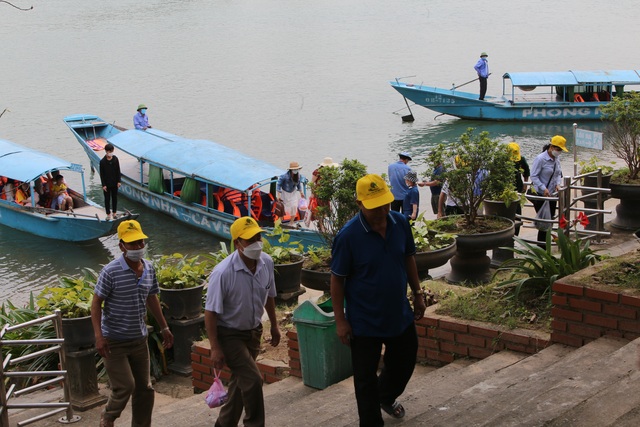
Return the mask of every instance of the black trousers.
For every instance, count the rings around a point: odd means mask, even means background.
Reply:
[[[487,89],[487,77],[479,77],[480,87],[480,91],[479,100],[484,100]]]
[[[413,321],[401,335],[393,337],[353,337],[351,341],[351,351],[354,379],[354,385],[359,417],[359,426],[364,427],[376,427],[385,425],[381,414],[380,403],[391,405],[403,392],[413,372],[416,362],[418,343],[415,325]],[[383,343],[386,349],[383,358],[383,366],[378,377],[377,372]]]
[[[397,212],[402,212],[403,200],[394,200],[391,204],[390,209]]]
[[[107,191],[103,191],[105,203],[105,210],[107,214],[111,214],[111,208],[114,214],[117,212],[117,206],[118,186],[114,187],[107,187]]]

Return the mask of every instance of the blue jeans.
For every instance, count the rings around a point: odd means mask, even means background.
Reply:
[[[154,403],[155,393],[150,380],[150,360],[147,337],[141,339],[126,341],[120,341],[108,340],[110,355],[103,360],[108,374],[111,387],[111,394],[103,412],[106,419],[113,420],[119,417],[125,408],[130,397],[132,397],[132,427],[150,427]]]
[[[351,350],[355,391],[360,422],[361,427],[376,427],[384,425],[379,404],[391,405],[403,392],[413,372],[416,362],[418,343],[415,325],[413,321],[402,334],[394,337],[353,337],[351,341]],[[383,358],[383,366],[378,377],[377,372],[383,343],[386,349]]]

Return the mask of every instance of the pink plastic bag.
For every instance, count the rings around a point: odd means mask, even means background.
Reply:
[[[205,400],[207,404],[210,408],[215,408],[221,406],[228,401],[228,395],[219,377],[219,373],[214,369],[214,373],[215,377],[213,382],[206,395]]]

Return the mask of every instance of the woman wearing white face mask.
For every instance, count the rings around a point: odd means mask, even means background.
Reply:
[[[545,145],[542,152],[535,158],[531,171],[531,176],[532,188],[530,192],[539,196],[550,197],[560,189],[562,185],[562,171],[559,157],[562,152],[568,152],[566,145],[566,139],[560,135],[556,135],[551,140],[550,144]],[[531,200],[537,213],[545,202],[543,200]],[[556,206],[556,201],[550,201],[549,204],[552,218],[555,214]],[[538,231],[538,241],[543,242],[546,237],[546,231]]]

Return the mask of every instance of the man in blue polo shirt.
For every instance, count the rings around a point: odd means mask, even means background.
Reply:
[[[394,198],[391,203],[391,210],[399,212],[401,211],[403,205],[403,201],[409,189],[405,182],[404,178],[411,169],[408,165],[408,162],[413,158],[406,152],[400,152],[398,161],[389,165],[388,170],[389,181],[391,186],[391,191]]]
[[[150,361],[148,345],[146,320],[148,307],[160,326],[164,348],[170,348],[173,344],[173,336],[163,315],[158,297],[159,287],[154,269],[151,262],[144,259],[146,235],[142,231],[139,223],[133,219],[121,223],[118,227],[119,247],[123,254],[120,258],[113,260],[102,269],[97,282],[91,308],[91,314],[98,353],[104,357],[104,363],[111,386],[111,394],[101,416],[100,427],[113,427],[115,419],[120,416],[130,398],[132,398],[132,425],[150,427],[154,402],[154,391],[150,378]]]
[[[414,321],[423,317],[426,307],[417,272],[414,256],[416,250],[409,223],[401,214],[390,210],[390,204],[395,198],[381,176],[371,174],[358,180],[356,190],[360,212],[343,227],[335,238],[332,249],[331,280],[331,292],[338,335],[342,343],[351,347],[355,391],[360,421],[360,426],[384,426],[380,408],[395,418],[402,418],[406,410],[395,400],[403,392],[414,370],[418,343]],[[376,376],[383,343],[385,350],[381,374]],[[412,311],[407,295],[407,281],[412,289],[414,307]],[[346,299],[346,317],[343,303]]]

